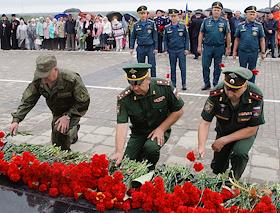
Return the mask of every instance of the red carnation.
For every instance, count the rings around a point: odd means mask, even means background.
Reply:
[[[258,75],[259,71],[260,70],[254,69],[252,71],[253,75]]]
[[[49,191],[49,195],[52,197],[57,197],[59,194],[59,192],[57,188],[50,188]]]
[[[4,146],[4,142],[0,139],[0,147],[3,147]]]
[[[167,79],[171,78],[170,77],[170,73],[167,73],[166,76]]]
[[[195,153],[192,151],[191,151],[187,153],[186,158],[191,161],[194,162],[196,158]]]
[[[46,184],[41,184],[39,187],[39,191],[43,192],[47,191],[47,187],[48,188]]]
[[[5,136],[5,132],[4,131],[0,131],[0,138],[4,138]]]
[[[204,167],[202,163],[200,163],[196,162],[193,167],[196,172],[199,172],[204,169]]]
[[[225,65],[222,63],[220,63],[219,66],[221,69],[225,68]]]

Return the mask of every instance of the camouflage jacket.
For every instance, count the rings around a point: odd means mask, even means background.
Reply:
[[[25,90],[22,96],[21,103],[15,113],[12,113],[13,118],[13,122],[21,122],[32,108],[35,106],[41,95],[45,97],[48,106],[52,112],[53,116],[61,116],[65,114],[69,115],[71,117],[80,117],[84,115],[88,109],[90,101],[89,94],[81,78],[78,73],[76,73],[64,70],[59,70],[57,80],[54,85],[51,89],[39,79],[34,79],[28,86]]]

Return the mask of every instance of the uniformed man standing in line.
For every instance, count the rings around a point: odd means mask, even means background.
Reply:
[[[203,21],[205,17],[201,9],[199,9],[195,11],[194,10],[195,14],[191,18],[189,29],[190,35],[190,42],[191,48],[190,48],[194,55],[195,56],[194,59],[198,59],[199,55],[197,51],[198,43],[198,38],[201,26]]]
[[[230,53],[230,41],[231,43],[230,29],[228,21],[221,16],[222,8],[223,10],[223,5],[219,2],[214,2],[212,5],[212,15],[204,20],[201,27],[198,39],[198,47],[197,51],[200,55],[202,52],[202,61],[203,75],[204,85],[202,90],[207,90],[211,88],[210,79],[209,77],[210,73],[210,66],[214,57],[214,63],[213,86],[216,86],[218,84],[221,71],[220,64],[222,61],[222,57],[224,53],[225,45],[225,37],[226,39],[226,55],[228,56]],[[203,52],[202,49],[202,42],[203,44]]]
[[[236,58],[238,50],[239,62],[240,66],[252,70],[256,68],[257,61],[258,57],[259,47],[261,51],[261,58],[264,59],[265,57],[265,37],[264,30],[262,24],[256,21],[256,10],[257,10],[255,6],[248,6],[244,11],[246,14],[246,18],[245,22],[240,23],[240,24],[236,30],[235,37],[233,52],[233,57]],[[249,80],[254,83],[255,81],[255,75]]]
[[[158,44],[158,53],[162,53],[163,49],[162,46],[163,48],[163,34],[166,23],[166,19],[164,17],[164,13],[166,13],[162,10],[158,9],[156,12],[156,18],[154,20],[155,23],[157,28],[157,32],[158,38],[157,36]]]
[[[141,6],[137,9],[138,15],[139,13],[140,20],[134,24],[133,30],[131,34],[130,43],[130,53],[133,54],[133,52],[135,44],[135,40],[137,39],[137,43],[138,45],[136,50],[137,52],[137,61],[140,63],[145,63],[145,59],[147,55],[148,59],[148,63],[152,65],[151,71],[151,75],[152,77],[156,77],[156,62],[155,55],[157,52],[158,48],[157,33],[156,26],[154,22],[148,19],[148,15],[147,8],[146,6]]]
[[[270,11],[269,15],[268,13],[268,18],[264,21],[264,25],[263,23],[266,39],[266,49],[271,49],[271,52],[272,58],[276,58],[275,53],[275,49],[277,45],[278,31],[278,22],[274,19],[272,11]]]
[[[19,124],[25,117],[31,109],[35,106],[41,95],[46,98],[46,102],[53,115],[52,126],[52,135],[51,139],[53,144],[59,146],[64,150],[70,150],[70,144],[75,143],[78,139],[79,122],[81,117],[87,112],[90,101],[90,98],[87,90],[81,78],[78,73],[76,73],[57,68],[57,61],[54,55],[40,55],[36,60],[36,68],[33,81],[28,86],[25,90],[22,97],[21,103],[15,113],[12,113],[13,118],[12,123],[10,126],[10,131],[12,135],[16,134]]]
[[[248,153],[255,140],[259,125],[265,124],[263,110],[263,98],[261,90],[254,84],[247,81],[252,78],[252,73],[249,69],[241,67],[229,67],[224,70],[225,77],[224,82],[219,84],[210,94],[206,102],[201,115],[202,119],[199,125],[198,134],[198,152],[203,158],[205,155],[205,147],[208,136],[210,125],[214,116],[216,117],[217,121],[215,129],[217,133],[216,139],[212,145],[212,149],[214,150],[214,157],[211,164],[214,174],[223,173],[229,168],[229,161],[231,161],[231,169],[234,173],[234,177],[238,180],[244,172],[249,158]]]
[[[151,68],[151,64],[139,63],[129,65],[123,68],[127,75],[127,79],[130,86],[126,89],[118,96],[117,109],[116,143],[116,149],[112,159],[116,159],[116,164],[119,165],[124,155],[133,160],[142,161],[143,158],[148,160],[152,165],[150,169],[154,169],[155,166],[159,159],[160,153],[160,149],[169,138],[171,131],[170,127],[182,116],[184,101],[178,96],[177,91],[171,84],[170,81],[156,78],[150,78],[147,70]],[[130,119],[131,125],[131,135],[124,153],[123,151],[127,135],[128,119]]]
[[[182,90],[186,90],[186,55],[188,54],[189,50],[189,34],[187,29],[185,25],[179,23],[179,16],[178,18],[179,11],[175,9],[170,9],[169,11],[169,15],[171,18],[171,24],[170,24],[165,27],[164,34],[164,51],[168,53],[169,54],[169,58],[171,70],[171,80],[174,87],[176,87],[176,72],[177,58],[179,61],[179,66],[181,71],[182,89]]]

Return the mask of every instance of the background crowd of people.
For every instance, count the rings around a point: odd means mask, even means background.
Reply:
[[[98,15],[93,15],[89,13],[83,13],[82,15],[78,14],[68,14],[64,16],[54,18],[50,16],[44,17],[32,18],[25,21],[23,17],[19,18],[13,13],[10,19],[3,13],[0,27],[1,49],[5,50],[14,49],[25,49],[32,50],[36,49],[57,50],[68,50],[91,51],[95,50],[110,51],[110,50],[121,51],[127,46],[134,23],[137,21],[137,17],[132,17],[128,20],[114,16],[109,20],[106,16]],[[179,16],[180,22],[187,25],[190,37],[190,48],[196,59],[200,56],[197,51],[198,35],[203,19],[211,15],[210,11],[198,9],[187,13],[189,18],[186,23],[186,15],[185,11],[180,10]],[[271,11],[266,11],[266,13],[259,13],[257,20],[263,24],[266,36],[266,47],[271,50],[272,57],[280,57],[275,54],[275,49],[280,47],[278,44],[280,43],[280,23]],[[154,20],[157,27],[159,47],[159,53],[163,51],[163,33],[164,27],[170,23],[168,13],[162,10],[156,10],[158,11],[149,13],[149,19]],[[224,10],[223,15],[230,23],[232,38],[238,25],[245,20],[243,14],[239,11]]]

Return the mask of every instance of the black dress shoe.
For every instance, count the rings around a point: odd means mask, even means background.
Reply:
[[[186,85],[182,86],[182,90],[187,90],[186,86],[184,86]]]
[[[205,86],[200,89],[202,90],[208,90],[212,87],[209,85],[205,85]]]

